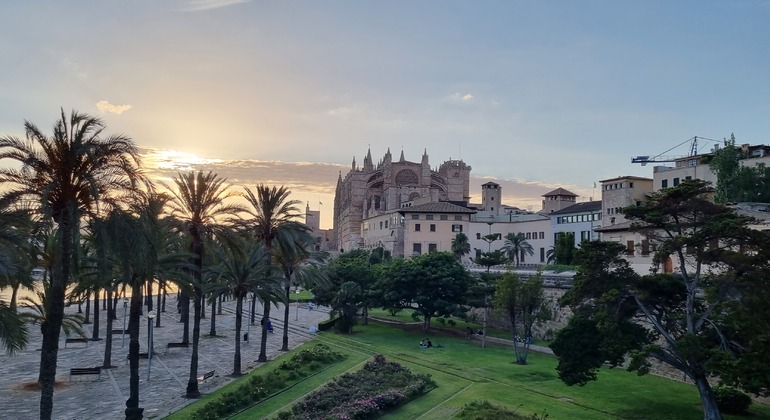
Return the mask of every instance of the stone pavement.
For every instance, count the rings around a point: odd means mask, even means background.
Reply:
[[[123,347],[121,334],[112,335],[112,369],[102,370],[101,379],[96,375],[76,376],[69,380],[69,368],[95,367],[103,365],[106,331],[106,311],[100,310],[100,340],[65,345],[62,332],[58,357],[57,384],[54,394],[54,419],[124,419],[125,403],[129,395],[128,334]],[[160,312],[162,327],[153,329],[153,354],[148,382],[148,360],[140,359],[139,407],[144,408],[144,418],[161,418],[193,402],[184,397],[189,371],[191,348],[167,348],[167,343],[181,341],[182,329],[176,309],[175,294],[169,294],[167,301],[168,312]],[[24,390],[22,385],[36,382],[38,376],[42,338],[38,326],[29,326],[30,342],[26,350],[14,356],[0,353],[0,418],[17,419],[37,419],[39,412],[39,391]],[[207,394],[233,380],[229,375],[232,371],[235,343],[234,301],[223,302],[223,314],[216,317],[217,337],[209,337],[210,323],[209,311],[201,323],[198,376],[213,370],[215,375],[199,384],[201,392]],[[328,318],[328,313],[317,308],[312,311],[294,304],[290,307],[289,347],[294,348],[311,339],[309,328]],[[242,364],[244,373],[263,365],[255,361],[259,355],[260,333],[259,316],[255,326],[250,327],[249,342],[241,341]],[[271,319],[275,332],[268,335],[267,354],[270,361],[281,353],[284,305],[271,308]],[[147,352],[148,338],[147,317],[143,316],[140,322],[140,352]],[[123,309],[119,306],[113,328],[119,330],[123,325]],[[244,316],[242,335],[249,328],[248,318]],[[84,325],[88,338],[94,324]],[[67,307],[67,312],[76,312],[77,306]],[[257,313],[262,314],[262,306],[257,303]]]

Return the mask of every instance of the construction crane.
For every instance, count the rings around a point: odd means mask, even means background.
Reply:
[[[640,156],[632,157],[631,163],[640,163],[643,167],[648,163],[652,163],[673,162],[682,158],[695,156],[699,154],[698,139],[719,143],[720,141],[707,138],[695,136],[695,137],[690,138],[679,144],[655,156]],[[690,143],[689,149],[689,154],[684,156],[668,156],[667,153],[687,143]]]

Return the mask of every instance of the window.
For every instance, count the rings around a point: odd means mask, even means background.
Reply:
[[[436,252],[437,250],[437,244],[433,243],[430,243],[428,247],[428,251],[429,253]]]
[[[678,186],[680,183],[680,179],[678,178],[674,178],[673,180],[673,184],[674,186]]]
[[[525,262],[525,254],[524,250],[521,250],[520,255],[520,262],[523,263]]]
[[[490,210],[493,211],[494,211],[494,207],[491,207]]]
[[[539,239],[544,239],[544,232],[539,232]]]
[[[419,220],[419,214],[412,214],[412,220]]]
[[[546,256],[545,248],[540,247],[540,262],[545,262],[545,254]]]
[[[476,232],[478,233],[476,233],[476,238],[477,240],[481,239],[481,233]]]
[[[413,254],[416,255],[420,255],[421,253],[421,243],[413,243]]]
[[[687,176],[686,175],[685,180],[690,180],[693,178],[691,176]]]
[[[634,187],[634,183],[633,182],[629,182],[629,188],[633,188]]]
[[[418,223],[417,222],[414,226],[414,231],[417,232],[421,231],[421,225]]]
[[[441,215],[440,216],[440,220],[448,220],[448,215],[443,214]]]
[[[629,256],[633,256],[634,254],[634,241],[632,240],[628,240],[627,243],[626,254]]]
[[[667,179],[663,179],[661,182],[661,188],[667,188],[668,186],[668,181]]]
[[[532,233],[528,232],[526,234],[526,239],[531,239],[531,234]]]
[[[537,232],[532,232],[532,239],[537,239]]]
[[[434,224],[430,224],[429,228],[431,233],[436,231],[436,225]]]
[[[435,215],[430,214],[428,215],[426,215],[426,220],[433,220],[434,216]]]
[[[384,224],[385,229],[389,228],[388,227],[388,220],[386,220]]]
[[[383,229],[383,221],[380,221],[379,224],[379,229]]]
[[[459,221],[463,220],[463,216],[461,215],[455,215],[454,218],[454,220]]]
[[[460,224],[453,224],[452,227],[452,232],[462,232],[462,225]]]

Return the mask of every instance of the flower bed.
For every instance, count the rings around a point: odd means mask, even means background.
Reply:
[[[436,386],[429,374],[416,374],[397,363],[387,361],[383,355],[375,355],[360,371],[339,376],[319,390],[311,394],[301,402],[294,405],[290,411],[281,412],[277,418],[284,420],[316,419],[373,419],[423,394]]]
[[[342,354],[332,351],[327,345],[319,344],[312,347],[302,349],[297,352],[288,360],[281,363],[278,369],[265,375],[252,375],[234,391],[225,393],[194,411],[190,418],[194,420],[213,420],[227,417],[251,406],[279,391],[312,375],[327,366],[335,363],[345,358]]]

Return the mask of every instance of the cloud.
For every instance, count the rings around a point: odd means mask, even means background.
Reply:
[[[193,12],[210,10],[248,2],[249,0],[191,0],[185,9],[187,11]]]
[[[104,100],[100,100],[96,105],[100,112],[109,112],[120,115],[124,112],[133,108],[133,106],[128,104],[122,105],[113,105],[108,101]]]
[[[475,99],[473,95],[470,93],[466,93],[464,94],[459,92],[455,92],[449,96],[449,99],[453,101],[462,102],[467,102],[471,101]]]

